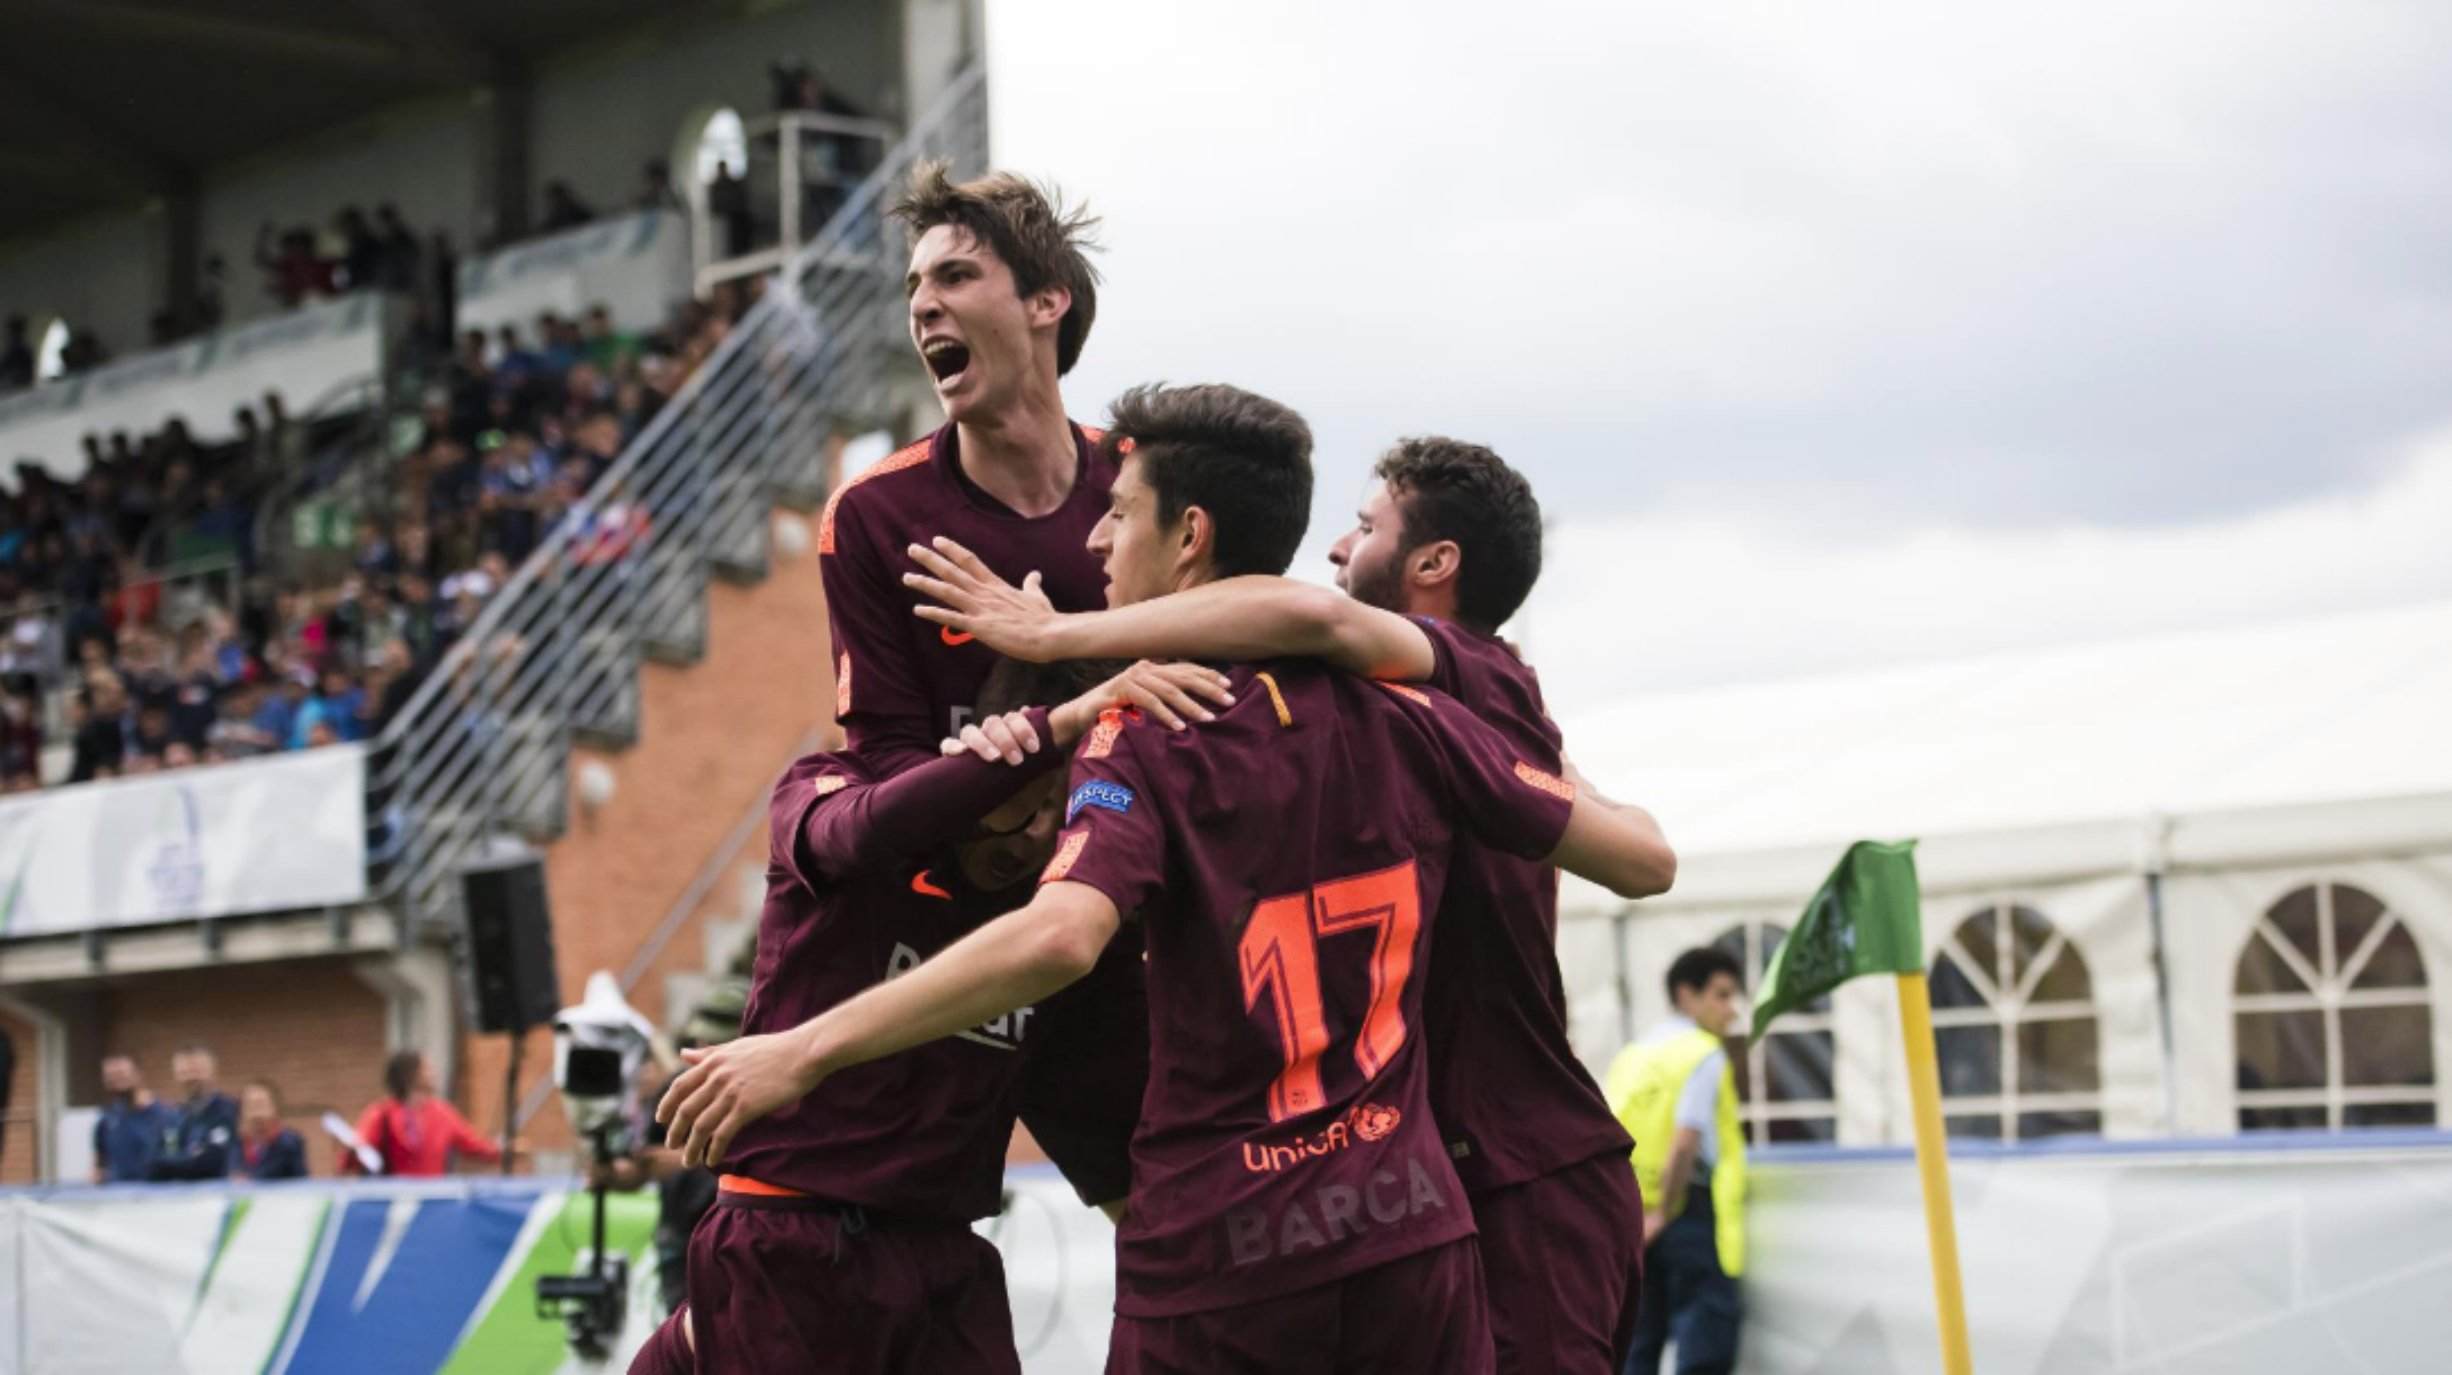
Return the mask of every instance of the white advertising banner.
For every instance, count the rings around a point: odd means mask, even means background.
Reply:
[[[479,257],[464,258],[459,270],[456,323],[461,330],[482,329],[490,335],[502,324],[516,325],[524,342],[534,345],[533,321],[544,311],[577,318],[596,305],[605,305],[618,329],[643,332],[660,327],[676,303],[690,295],[690,265],[686,220],[677,211],[651,210],[604,220]]]
[[[338,745],[259,759],[63,788],[0,800],[0,937],[62,933],[101,927],[361,902],[365,896],[364,751],[357,745]]]
[[[185,344],[141,354],[82,375],[57,380],[0,400],[0,464],[37,463],[65,482],[75,480],[87,466],[82,437],[125,430],[134,438],[180,417],[198,442],[217,443],[236,435],[235,410],[245,404],[262,413],[265,392],[278,391],[291,414],[302,416],[321,398],[343,386],[382,374],[385,333],[382,293],[367,291],[204,335]]]

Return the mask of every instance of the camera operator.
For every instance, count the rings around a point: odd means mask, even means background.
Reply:
[[[653,1185],[659,1193],[659,1214],[655,1234],[660,1302],[668,1314],[686,1299],[686,1260],[691,1232],[717,1199],[717,1178],[710,1168],[682,1166],[678,1152],[664,1146],[664,1127],[649,1117],[640,1146],[628,1153],[589,1167],[589,1184],[629,1192]],[[737,1037],[747,994],[746,978],[723,978],[698,1005],[677,1041],[677,1050],[719,1044]],[[659,1100],[663,1082],[641,1093],[642,1102],[651,1104]]]

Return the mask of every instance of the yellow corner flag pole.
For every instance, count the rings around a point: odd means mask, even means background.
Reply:
[[[1971,1375],[1972,1370],[1941,1109],[1935,1042],[1926,976],[1920,971],[1896,974],[1913,1106],[1916,1156],[1922,1189],[1945,1375]]]

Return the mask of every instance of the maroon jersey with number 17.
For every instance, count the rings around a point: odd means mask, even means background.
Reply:
[[[1573,792],[1451,701],[1433,692],[1374,684],[1303,660],[1231,670],[1236,704],[1215,721],[1178,733],[1112,713],[1084,741],[1075,759],[1066,827],[1045,880],[1087,883],[1140,919],[1147,946],[1152,1068],[1132,1151],[1133,1195],[1119,1238],[1117,1313],[1158,1319],[1238,1305],[1316,1287],[1471,1234],[1474,1224],[1429,1109],[1422,1042],[1422,985],[1452,851],[1460,832],[1519,855],[1547,855],[1562,836]]]

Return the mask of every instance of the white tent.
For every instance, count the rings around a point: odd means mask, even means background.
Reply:
[[[2009,1043],[1990,1093],[1979,1065],[1952,1110],[1997,1118],[2005,1135],[2024,1112],[2093,1112],[2107,1136],[2230,1133],[2243,1106],[2316,1114],[2330,1124],[2452,1119],[2442,1067],[2452,1056],[2452,631],[2451,603],[1634,698],[1563,721],[1570,753],[1600,786],[1652,808],[1682,854],[1676,892],[1634,907],[1570,882],[1563,940],[1580,1041],[1596,1059],[1661,1010],[1660,978],[1678,950],[1746,929],[1759,958],[1852,838],[1919,838],[1928,952],[1981,913],[1953,960],[1993,966],[1987,933],[2022,947],[1983,989],[1994,1011],[1963,1010],[1961,1040]],[[1866,980],[1842,989],[1826,1019],[1795,1024],[1826,1035],[1790,1051],[1836,1063],[1802,1076],[1831,1086],[1789,1106],[1757,1105],[1758,1115],[1828,1122],[1852,1145],[1905,1139],[1905,1109],[1889,989]],[[2026,977],[2054,931],[2083,967]],[[2019,1045],[2057,1057],[2063,1082],[2030,1084],[2042,1055],[2017,1060]],[[2053,1003],[2074,986],[2091,1008]],[[2242,1073],[2263,1097],[2241,1099]]]

